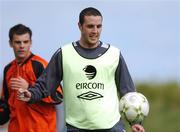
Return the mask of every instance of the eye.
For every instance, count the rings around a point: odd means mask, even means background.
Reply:
[[[29,43],[29,40],[25,40],[27,41],[24,41],[22,42],[26,44]]]
[[[97,25],[97,28],[101,28],[102,27],[101,23],[100,25]]]
[[[93,28],[95,26],[93,25],[87,25],[88,28]]]
[[[21,44],[21,41],[14,41],[15,44]]]

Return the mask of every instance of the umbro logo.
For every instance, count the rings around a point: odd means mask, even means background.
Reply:
[[[77,96],[79,98],[87,100],[91,100],[99,98],[100,98],[104,97],[100,94],[95,92],[90,91],[88,92],[87,92]]]
[[[96,75],[97,72],[95,67],[91,65],[88,65],[84,68],[83,69],[84,71],[86,76],[89,80],[93,79]]]

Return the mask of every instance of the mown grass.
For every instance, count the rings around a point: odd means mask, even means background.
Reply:
[[[137,91],[143,93],[147,98],[149,102],[150,106],[150,111],[148,117],[144,120],[144,124],[143,125],[146,131],[147,132],[180,132],[180,86],[176,83],[168,83],[166,84],[137,84]],[[131,132],[131,130],[128,124],[126,123],[127,132]]]

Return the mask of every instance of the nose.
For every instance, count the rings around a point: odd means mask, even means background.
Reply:
[[[25,44],[22,40],[19,44],[21,48],[23,48]]]
[[[95,25],[92,31],[94,32],[92,33],[98,33],[98,29]]]

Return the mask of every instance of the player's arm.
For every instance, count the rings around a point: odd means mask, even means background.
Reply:
[[[7,70],[9,69],[10,65],[9,65],[5,67],[3,73],[3,84],[1,96],[1,99],[6,101],[7,103],[8,101],[9,94],[8,89],[6,79]]]
[[[136,89],[130,74],[128,68],[124,59],[122,55],[123,54],[120,54],[119,63],[118,67],[116,71],[116,84],[118,88],[120,95],[122,96],[129,92],[133,92],[137,90]],[[131,126],[132,132],[145,132],[145,131],[142,125],[138,124],[132,124]]]
[[[9,66],[6,66],[4,70],[3,83],[3,84],[0,100],[0,125],[3,125],[9,121],[10,115],[10,111],[8,103],[8,99],[9,95],[6,79],[6,73],[8,69]]]
[[[45,69],[46,65],[47,67],[47,62],[45,60],[39,59],[41,60],[36,59],[34,60],[32,60],[32,66],[34,73],[37,79],[38,78],[39,78],[42,73]],[[53,95],[54,96],[49,96],[47,97],[42,99],[43,102],[57,104],[62,102],[62,100],[58,98],[62,98],[62,86],[61,88],[60,83],[56,88],[56,93],[51,95]]]
[[[133,81],[129,72],[128,68],[124,59],[121,53],[120,52],[119,62],[118,66],[116,70],[115,78],[117,87],[118,88],[118,92],[119,92],[121,96],[125,95],[126,93],[136,91]]]
[[[60,84],[60,83],[62,79],[62,64],[61,60],[62,56],[61,49],[58,49],[52,57],[48,65],[37,80],[35,84],[32,86],[27,89],[29,90],[26,90],[20,89],[18,93],[20,94],[18,95],[21,96],[23,92],[24,93],[28,96],[27,97],[25,100],[25,101],[27,100],[31,102],[35,102],[39,101],[43,98],[48,97],[50,95],[56,94],[56,90]],[[25,98],[21,97],[20,97],[21,99],[22,100]],[[30,98],[30,100],[27,99]]]

